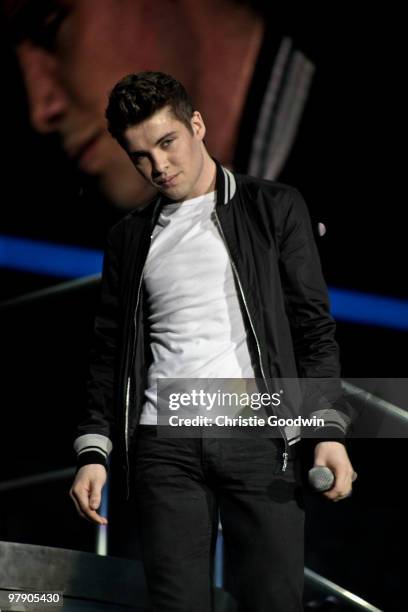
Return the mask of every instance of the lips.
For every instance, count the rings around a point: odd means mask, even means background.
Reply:
[[[159,182],[158,183],[159,186],[164,187],[169,186],[178,175],[179,173],[177,174],[172,176],[166,179]]]
[[[94,143],[99,136],[98,134],[89,137],[80,141],[72,142],[65,142],[65,149],[69,157],[75,160],[81,157],[81,156],[86,149]]]

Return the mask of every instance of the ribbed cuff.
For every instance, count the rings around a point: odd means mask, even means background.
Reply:
[[[99,464],[104,466],[107,471],[108,467],[107,461],[104,455],[97,451],[84,451],[78,455],[77,460],[77,471],[85,465],[94,464]]]

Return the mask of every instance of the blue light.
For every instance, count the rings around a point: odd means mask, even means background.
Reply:
[[[0,267],[62,278],[72,278],[85,276],[102,272],[103,253],[101,251],[80,247],[49,243],[30,239],[5,236],[0,236]]]
[[[400,299],[363,293],[345,289],[333,288],[329,288],[331,307],[331,312],[336,320],[348,321],[368,325],[381,326],[391,328],[408,330],[408,301]]]
[[[0,235],[0,267],[62,278],[76,278],[100,273],[102,268],[103,255],[102,251],[79,247],[49,243],[28,239]],[[408,329],[408,301],[400,299],[363,293],[345,289],[329,288],[331,307],[331,312],[336,320],[368,325],[380,326],[397,329]]]

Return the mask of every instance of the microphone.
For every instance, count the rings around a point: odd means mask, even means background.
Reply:
[[[334,480],[334,475],[331,469],[325,466],[315,466],[308,471],[308,477],[309,483],[314,490],[318,492],[323,492],[328,490],[332,487]]]

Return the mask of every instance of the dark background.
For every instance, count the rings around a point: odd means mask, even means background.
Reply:
[[[328,233],[317,241],[328,286],[406,299],[406,246],[404,180],[397,158],[403,113],[397,108],[399,39],[397,32],[397,18],[389,13],[358,15],[342,8],[314,9],[288,23],[288,31],[317,64],[312,94],[290,159],[279,179],[297,186],[307,201],[313,220],[325,222]],[[1,311],[2,358],[0,480],[74,465],[72,438],[82,404],[97,288],[90,288],[66,297]],[[403,583],[406,568],[405,513],[403,489],[406,478],[406,440],[350,440],[350,457],[359,475],[352,498],[336,505],[306,492],[307,519],[306,532],[306,565],[386,610],[401,610],[407,606]],[[91,181],[77,175],[52,139],[37,136],[29,127],[23,87],[15,59],[7,44],[2,42],[4,94],[0,99],[2,122],[2,181],[1,234],[31,237],[52,242],[103,248],[107,228],[121,215],[97,194]],[[93,528],[78,519],[68,495],[69,481],[0,495],[0,539],[93,550]],[[344,377],[406,377],[406,332],[385,327],[352,324],[339,320],[337,333]],[[0,269],[0,296],[3,300],[66,280]],[[127,534],[115,533],[112,552],[125,554]]]

